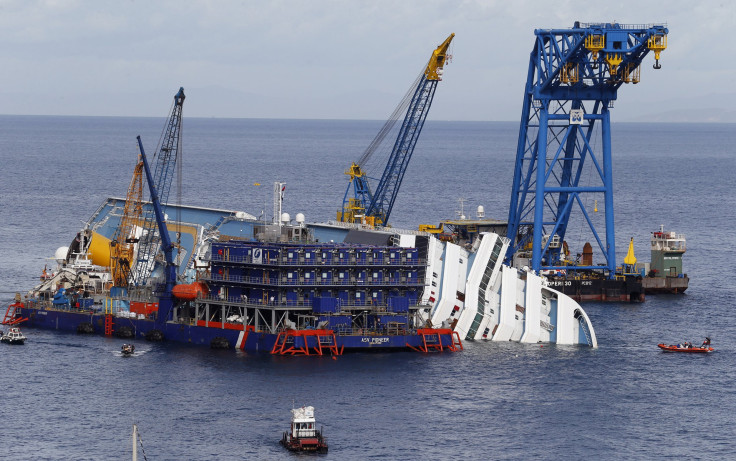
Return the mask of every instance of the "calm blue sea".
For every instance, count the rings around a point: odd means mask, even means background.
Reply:
[[[688,236],[684,266],[692,282],[683,296],[649,296],[645,304],[584,304],[598,335],[599,349],[467,342],[463,353],[435,355],[410,353],[352,354],[336,358],[282,358],[140,341],[134,358],[119,357],[121,340],[28,329],[25,347],[0,346],[0,436],[5,453],[19,459],[129,459],[131,424],[138,423],[148,460],[230,459],[294,459],[277,445],[294,405],[313,405],[330,443],[329,459],[736,459],[736,387],[736,291],[734,230],[736,226],[735,125],[614,124],[613,133],[618,258],[623,259],[629,238],[634,237],[638,259],[649,260],[649,235],[661,225]],[[30,289],[57,248],[68,245],[80,226],[108,196],[125,196],[137,154],[136,135],[141,135],[149,154],[155,150],[164,118],[36,117],[0,116],[0,297],[2,313],[15,292]],[[345,192],[345,168],[359,157],[380,127],[382,122],[213,119],[184,119],[182,203],[271,215],[273,181],[286,181],[285,212],[304,212],[308,221],[332,220]],[[433,122],[426,124],[391,218],[395,226],[410,227],[455,217],[459,198],[465,198],[467,216],[482,204],[488,216],[506,220],[519,123]],[[657,342],[701,341],[707,334],[718,351],[703,357],[668,355],[657,350]]]

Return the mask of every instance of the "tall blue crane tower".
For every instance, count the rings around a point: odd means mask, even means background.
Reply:
[[[154,188],[158,194],[158,199],[162,207],[166,207],[178,159],[181,153],[180,148],[182,113],[183,103],[185,99],[184,89],[180,88],[174,98],[173,105],[162,134],[157,151],[154,156],[155,168],[152,178]],[[142,232],[137,252],[136,265],[131,278],[131,286],[144,286],[153,271],[162,238],[159,231],[153,205],[149,208],[144,209]]]
[[[655,55],[654,69],[659,69],[659,54],[666,48],[668,30],[665,25],[627,25],[612,23],[596,23],[584,24],[576,22],[573,28],[558,30],[535,30],[536,39],[530,58],[520,128],[509,212],[507,237],[513,242],[507,254],[507,262],[520,255],[527,258],[533,271],[568,269],[606,269],[612,279],[616,269],[610,112],[622,84],[639,82],[641,62],[651,50]],[[578,261],[565,260],[566,247],[564,243],[571,214],[579,211],[583,215],[575,215],[581,229],[589,230],[605,260],[604,265]],[[597,211],[599,197],[605,213],[605,234],[602,238],[595,226],[602,221],[591,213],[591,208]]]
[[[436,48],[423,70],[403,99],[371,143],[357,163],[352,163],[346,174],[351,177],[343,201],[342,209],[337,213],[337,220],[342,222],[361,223],[377,226],[386,226],[405,173],[433,100],[437,84],[442,78],[443,68],[448,57],[448,49],[453,38],[454,33]],[[395,142],[386,162],[383,173],[374,192],[370,188],[366,171],[366,165],[405,110],[405,115]]]

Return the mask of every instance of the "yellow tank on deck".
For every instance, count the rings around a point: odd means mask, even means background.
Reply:
[[[110,252],[110,244],[111,240],[104,236],[96,232],[92,232],[92,237],[88,249],[89,257],[92,263],[92,264],[105,267],[110,267],[111,263]]]

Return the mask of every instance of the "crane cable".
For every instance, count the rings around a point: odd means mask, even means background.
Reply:
[[[177,254],[178,254],[182,251],[181,246],[181,226],[182,220],[181,216],[182,210],[182,187],[183,165],[183,148],[182,144],[183,136],[183,116],[179,123],[179,139],[177,143],[176,164],[177,188],[176,193],[176,216]]]
[[[424,77],[425,65],[419,75],[406,93],[389,118],[371,142],[368,147],[360,158],[357,163],[359,166],[364,167],[377,149],[382,143],[385,138],[395,125],[398,120],[408,107],[419,84]]]

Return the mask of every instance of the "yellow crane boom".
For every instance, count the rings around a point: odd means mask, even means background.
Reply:
[[[110,242],[111,268],[112,277],[114,286],[123,287],[128,286],[134,253],[134,246],[136,242],[135,227],[140,224],[142,213],[143,184],[142,179],[143,163],[140,159],[136,165],[127,194],[123,214]]]

